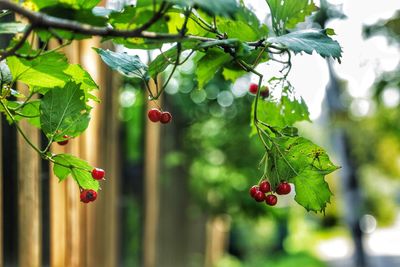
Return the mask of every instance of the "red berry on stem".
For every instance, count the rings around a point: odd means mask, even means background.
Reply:
[[[254,198],[256,193],[257,193],[258,190],[259,192],[259,187],[255,185],[251,187],[249,191],[249,192],[251,196],[252,197]]]
[[[97,196],[97,192],[91,189],[85,189],[81,191],[80,198],[81,202],[86,203],[96,200]]]
[[[63,146],[64,145],[65,145],[69,142],[68,138],[69,140],[69,136],[68,135],[64,135],[63,137],[65,140],[57,142],[58,144]]]
[[[285,195],[290,193],[291,191],[291,187],[289,183],[285,182],[281,182],[277,187],[276,190],[277,194],[281,195]]]
[[[104,178],[105,174],[105,171],[103,169],[99,168],[94,168],[91,173],[92,177],[96,180],[100,180]]]
[[[257,202],[261,202],[264,201],[265,197],[265,193],[261,192],[262,191],[257,191],[254,196],[254,198]]]
[[[273,206],[277,204],[277,197],[275,196],[276,195],[270,194],[266,196],[265,199],[266,204],[267,204],[271,206]]]
[[[148,110],[148,116],[149,120],[153,122],[157,122],[160,121],[161,115],[162,114],[160,110],[155,108]]]
[[[170,112],[163,112],[161,113],[160,122],[164,124],[168,123],[172,120],[172,116]]]
[[[268,86],[263,86],[261,91],[260,93],[261,97],[265,98],[269,97],[269,90]]]
[[[249,87],[249,92],[253,94],[257,94],[258,89],[258,85],[254,83],[251,83]]]
[[[261,182],[259,186],[259,190],[262,192],[266,193],[270,191],[271,191],[270,183],[268,181],[265,180],[261,181]]]

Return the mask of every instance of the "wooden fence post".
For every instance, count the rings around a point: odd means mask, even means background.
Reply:
[[[85,239],[85,231],[81,228],[85,221],[85,215],[79,197],[79,189],[75,181],[69,179],[59,184],[58,178],[54,176],[50,170],[50,236],[50,265],[53,267],[80,267],[85,266],[86,247],[84,243]],[[80,149],[82,140],[79,137],[70,141],[67,146],[61,147],[56,144],[52,146],[52,153],[70,153],[80,157]],[[63,51],[69,59],[70,63],[79,63],[79,42],[74,42]]]
[[[37,152],[32,149],[26,142],[22,136],[18,134],[17,140],[18,162],[18,205],[19,209],[18,214],[18,246],[19,266],[36,267],[41,267],[41,222],[40,209],[41,205],[40,184],[40,158]],[[25,121],[20,121],[19,126],[34,145],[39,146],[39,131]]]
[[[101,47],[99,38],[93,38],[81,42],[80,53],[80,61],[83,67],[89,72],[100,88],[98,95],[101,100],[100,104],[97,103],[92,111],[92,117],[90,125],[83,136],[85,143],[85,152],[84,157],[92,164],[96,167],[104,168],[106,172],[106,180],[101,182],[102,190],[99,192],[97,201],[88,207],[86,227],[87,231],[87,266],[103,266],[105,267],[118,265],[118,198],[119,164],[118,156],[119,140],[118,99],[117,80],[111,70],[102,63],[99,56],[91,47]]]
[[[145,150],[144,171],[145,175],[144,188],[144,201],[145,205],[144,210],[144,221],[143,250],[143,267],[155,267],[156,263],[157,233],[158,229],[159,207],[159,169],[160,143],[160,123],[153,123],[146,119],[145,134],[146,132],[145,141]],[[152,89],[156,88],[154,82],[150,82],[150,88]],[[148,109],[154,107],[148,102],[147,107]]]
[[[221,259],[226,251],[226,249],[228,242],[228,235],[230,227],[230,217],[221,215],[223,216],[218,216],[209,218],[207,225],[207,234],[205,260],[205,267],[211,267],[215,266],[217,262]]]

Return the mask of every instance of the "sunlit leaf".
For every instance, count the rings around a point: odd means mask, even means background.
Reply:
[[[57,141],[63,140],[63,136],[66,135],[73,137],[77,136],[83,132],[87,127],[90,119],[89,114],[90,110],[87,107],[83,90],[81,90],[80,85],[71,82],[62,87],[57,87],[47,92],[42,99],[40,107],[40,121],[42,130],[50,140]]]
[[[266,0],[270,8],[272,17],[272,24],[276,35],[281,35],[285,33],[287,29],[291,29],[295,27],[299,23],[304,21],[307,16],[308,16],[318,8],[315,5],[312,0],[284,0],[286,1],[278,0]]]
[[[289,33],[281,36],[273,37],[268,37],[267,42],[280,44],[286,47],[295,53],[304,52],[308,54],[312,54],[314,50],[323,57],[331,57],[338,60],[339,62],[342,54],[342,50],[338,42],[329,37],[325,32],[325,30],[302,30]]]
[[[91,175],[91,170],[95,169],[89,164],[85,161],[69,154],[58,154],[53,157],[54,163],[53,169],[54,173],[59,179],[61,181],[65,180],[69,175],[72,175],[73,179],[77,182],[80,187],[84,189],[92,189],[98,192],[99,188],[99,182],[93,179]]]
[[[117,71],[121,74],[127,77],[133,78],[135,77],[143,79],[147,81],[149,80],[148,72],[148,68],[146,64],[142,63],[137,55],[132,56],[122,52],[114,52],[109,50],[105,50],[98,48],[94,48],[96,52],[100,55],[104,63],[105,63],[111,68]]]

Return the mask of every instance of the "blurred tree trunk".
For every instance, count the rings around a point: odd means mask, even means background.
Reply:
[[[362,241],[363,235],[359,225],[360,219],[362,215],[363,203],[360,190],[357,172],[358,166],[352,158],[350,153],[351,149],[351,145],[349,143],[349,139],[344,129],[339,126],[331,126],[335,123],[335,119],[340,117],[347,112],[347,107],[343,104],[340,96],[341,92],[339,81],[333,69],[332,63],[328,61],[330,81],[327,87],[326,98],[328,109],[328,121],[327,123],[331,133],[331,139],[333,143],[333,147],[340,160],[340,164],[342,168],[340,171],[345,205],[345,220],[349,228],[355,248],[354,260],[357,267],[366,267],[366,256]]]
[[[327,117],[327,126],[330,130],[332,146],[336,151],[342,167],[340,171],[345,205],[345,219],[351,234],[355,249],[354,260],[357,267],[366,267],[366,256],[362,241],[362,232],[359,225],[359,222],[362,215],[362,199],[357,175],[358,165],[352,158],[350,153],[351,149],[349,142],[349,138],[343,128],[334,124],[336,119],[347,115],[348,109],[343,102],[341,97],[342,89],[339,83],[339,79],[335,73],[332,62],[328,60],[327,63],[329,70],[329,83],[326,92],[326,101],[328,108],[326,113]],[[321,0],[320,9],[314,17],[314,21],[320,25],[324,29],[328,20],[334,18],[345,18],[345,14],[339,14],[342,12],[336,6],[331,4],[326,0]],[[336,16],[331,14],[337,13]]]

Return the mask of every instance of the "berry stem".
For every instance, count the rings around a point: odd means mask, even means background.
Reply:
[[[30,146],[37,152],[42,156],[43,156],[42,150],[41,152],[40,149],[33,144],[25,134],[23,130],[20,128],[19,124],[18,124],[8,108],[4,103],[3,100],[0,100],[0,102],[2,106],[15,125],[17,130],[21,135],[23,138],[28,144]]]

